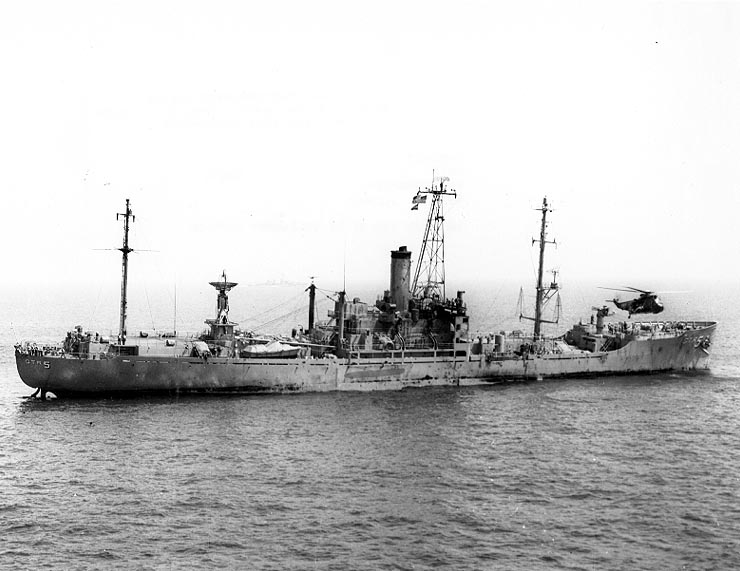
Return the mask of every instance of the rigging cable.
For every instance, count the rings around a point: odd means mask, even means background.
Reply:
[[[298,313],[304,309],[301,307],[290,312],[275,318],[253,328],[254,331],[260,330],[267,326],[272,325],[276,323],[284,320]]]
[[[253,321],[262,317],[284,306],[294,302],[299,299],[303,297],[303,292],[300,293],[291,298],[284,301],[255,315],[239,320],[241,322]]]
[[[146,299],[151,321],[152,323],[152,329],[156,331],[156,327],[154,321],[147,289],[145,285],[144,287],[143,287]]]
[[[103,286],[100,283],[98,290],[96,301],[93,307],[92,314],[89,319],[88,323],[94,323],[94,318],[98,308]]]
[[[264,329],[264,328],[286,320],[291,317],[299,313],[304,311],[306,309],[302,303],[301,305],[295,308],[289,312],[269,320],[253,327],[252,330],[257,331]]]

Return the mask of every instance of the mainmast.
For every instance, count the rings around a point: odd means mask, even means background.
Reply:
[[[539,240],[533,238],[532,243],[539,242],[539,259],[536,291],[535,312],[534,318],[525,316],[520,314],[520,318],[529,319],[534,321],[534,339],[541,339],[541,323],[557,323],[557,319],[553,321],[546,320],[542,318],[544,306],[559,289],[556,279],[557,272],[553,271],[554,277],[550,285],[546,287],[543,285],[544,267],[544,257],[546,244],[555,244],[555,241],[548,241],[546,235],[547,219],[547,213],[552,211],[548,205],[546,196],[544,196],[542,206],[538,210],[542,211],[541,227]]]
[[[119,338],[119,344],[125,345],[126,337],[127,284],[128,260],[128,254],[134,250],[128,246],[129,224],[129,219],[135,222],[135,217],[130,208],[130,201],[126,198],[126,209],[125,213],[117,213],[117,221],[122,215],[124,219],[124,229],[123,246],[118,250],[122,252],[122,273],[121,296],[120,315]]]
[[[433,176],[432,187],[419,190],[413,200],[412,210],[417,210],[419,204],[426,203],[427,195],[431,195],[432,199],[411,289],[413,296],[419,298],[436,296],[441,300],[445,299],[444,242],[444,233],[443,196],[448,195],[456,196],[456,191],[445,187],[445,183],[449,181],[449,177],[440,177],[436,182]]]

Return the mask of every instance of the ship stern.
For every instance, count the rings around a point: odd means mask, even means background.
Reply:
[[[20,347],[16,345],[15,350],[15,355],[17,370],[22,381],[28,386],[35,389],[44,388],[48,385],[50,378],[52,357],[45,355],[40,351],[32,349],[24,350]]]

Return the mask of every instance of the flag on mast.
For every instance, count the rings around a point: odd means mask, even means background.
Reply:
[[[420,193],[416,193],[418,194],[413,197],[412,202],[413,205],[411,209],[414,210],[418,210],[419,203],[420,204],[425,204],[426,202],[427,196],[425,195],[421,195]]]

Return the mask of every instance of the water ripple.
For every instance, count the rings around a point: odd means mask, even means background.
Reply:
[[[280,398],[229,396],[35,402],[9,396],[0,409],[0,532],[3,536],[0,566],[23,568],[83,568],[436,569],[732,568],[740,566],[740,467],[732,451],[739,449],[740,397],[737,379],[678,377],[589,380],[374,394],[303,395]]]

